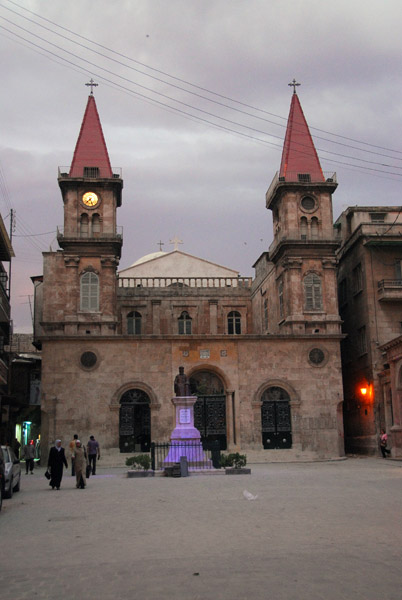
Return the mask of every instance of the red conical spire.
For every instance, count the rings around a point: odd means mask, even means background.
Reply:
[[[294,91],[292,98],[288,120],[286,135],[283,150],[280,171],[280,177],[284,177],[286,181],[302,181],[321,182],[325,180],[314,144],[296,92]]]
[[[91,93],[89,97],[74,153],[69,175],[71,177],[83,177],[92,175],[84,175],[84,168],[88,168],[98,169],[97,174],[91,176],[103,178],[112,178],[113,176],[107,149],[94,97]]]

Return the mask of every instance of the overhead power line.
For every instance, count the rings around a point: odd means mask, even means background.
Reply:
[[[43,16],[20,5],[12,0],[7,0],[9,3],[62,30],[97,47],[101,48],[117,56],[174,80],[204,92],[264,114],[283,120],[286,124],[281,124],[266,120],[268,122],[284,127],[286,127],[287,117],[282,116],[240,101],[198,85],[146,64],[97,42],[86,37]],[[402,150],[396,150],[374,144],[325,130],[310,125],[310,129],[357,143],[375,148],[392,152],[402,155]],[[0,5],[22,18],[26,19],[23,15],[1,4]],[[168,85],[172,85],[170,83],[155,77],[153,78]],[[43,27],[40,23],[27,19],[37,26]],[[180,89],[189,93],[193,92],[177,86]],[[56,31],[46,28],[54,34],[59,35]],[[151,75],[141,71],[142,74],[151,77]],[[71,38],[61,36],[71,42]],[[82,45],[85,48],[94,52],[94,50]],[[235,109],[224,104],[221,104],[225,107]],[[318,139],[325,139],[318,136],[314,136]],[[338,143],[333,140],[327,140],[333,143]],[[212,101],[211,99],[200,96],[203,98]],[[260,118],[255,115],[250,115],[256,118]],[[124,63],[119,63],[125,66]]]
[[[236,135],[269,145],[275,148],[282,149],[282,137],[266,131],[253,127],[247,123],[241,123],[203,109],[148,87],[103,67],[53,43],[4,17],[0,17],[4,20],[14,26],[44,43],[84,63],[84,67],[26,38],[19,35],[15,32],[0,25],[0,27],[12,35],[27,42],[34,47],[72,66],[76,69],[86,70],[93,73],[93,69],[89,70],[87,64],[106,73],[110,76],[121,80],[128,84],[134,85],[142,89],[163,99],[164,100],[158,100],[134,90],[98,73],[95,75],[99,78],[117,88],[135,96],[164,108],[178,113],[182,116],[195,120]],[[321,153],[330,154],[339,158],[350,159],[358,163],[365,163],[363,164],[354,164],[350,162],[344,162],[330,158],[323,159],[335,164],[341,164],[354,169],[367,171],[384,175],[391,175],[395,177],[400,177],[401,173],[397,172],[402,166],[361,158],[358,156],[352,156],[322,148],[317,148]],[[318,138],[323,139],[327,142],[343,145],[358,151],[389,158],[392,160],[401,160],[394,157],[373,151],[355,147],[348,144],[341,144],[325,138]],[[195,111],[209,118],[204,118],[175,106],[166,103],[166,100],[180,105],[191,111]],[[266,139],[262,139],[251,134],[259,134],[280,140],[280,145]],[[70,40],[64,36],[45,27],[45,29],[65,39]],[[43,26],[12,11],[19,16],[43,28]],[[215,103],[227,109],[233,110],[233,108],[222,103]],[[253,118],[256,116],[244,111],[237,111]],[[303,144],[299,144],[300,148],[299,152],[304,154]],[[93,50],[82,44],[77,44],[92,52]],[[105,55],[101,54],[105,59],[116,61]],[[246,133],[234,128],[242,128],[250,133]],[[278,124],[268,120],[265,121],[278,125]],[[218,120],[211,122],[210,118]],[[9,1],[20,8],[17,4],[8,0]],[[183,88],[179,88],[183,91],[188,91]],[[211,100],[205,97],[201,97],[206,100]],[[122,66],[128,67],[121,62]],[[114,51],[107,49],[110,53]],[[222,126],[221,122],[227,124]],[[213,93],[208,90],[208,93]],[[62,27],[55,24],[58,27]],[[82,37],[77,34],[73,34]]]

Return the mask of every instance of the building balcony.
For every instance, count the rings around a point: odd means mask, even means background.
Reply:
[[[298,189],[301,186],[309,188],[313,185],[316,186],[318,184],[330,189],[331,192],[337,188],[337,176],[335,172],[323,172],[323,180],[319,182],[312,180],[308,173],[302,173],[288,172],[285,177],[281,176],[277,171],[266,193],[266,202],[267,208],[269,208],[270,202],[274,195],[277,188],[284,186],[296,186]]]
[[[378,297],[380,301],[393,301],[393,302],[402,300],[402,279],[397,280],[382,280],[378,281]]]
[[[98,180],[99,178],[98,170],[95,166],[94,168],[86,168],[88,169],[83,177],[77,179],[89,179]],[[70,179],[70,166],[58,166],[58,179]],[[111,167],[113,176],[113,179],[122,179],[122,170],[120,167],[116,168],[117,167]]]
[[[106,241],[117,240],[121,240],[123,235],[123,226],[116,226],[116,232],[100,232],[78,231],[72,232],[66,231],[61,227],[57,227],[57,238],[58,242],[68,239],[69,241],[74,240],[81,242],[97,240]]]

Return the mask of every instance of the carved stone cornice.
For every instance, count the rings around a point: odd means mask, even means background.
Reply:
[[[78,267],[80,261],[80,257],[75,255],[64,255],[64,260],[66,268],[67,267]]]

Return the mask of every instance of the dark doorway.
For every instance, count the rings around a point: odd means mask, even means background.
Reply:
[[[214,374],[207,371],[203,371],[195,374],[190,380],[191,393],[199,397],[194,406],[194,424],[201,434],[201,440],[205,448],[211,441],[219,441],[220,449],[225,451],[227,447],[226,424],[226,396],[224,392],[224,386],[219,377]]]
[[[262,441],[264,449],[276,449],[291,448],[292,444],[291,422],[290,407],[289,403],[290,399],[288,393],[283,388],[277,387],[269,387],[262,395],[261,417],[262,423]]]
[[[148,395],[144,391],[137,389],[131,389],[124,393],[120,401],[119,440],[120,452],[124,453],[133,452],[146,452],[150,451],[151,435],[150,402]]]

